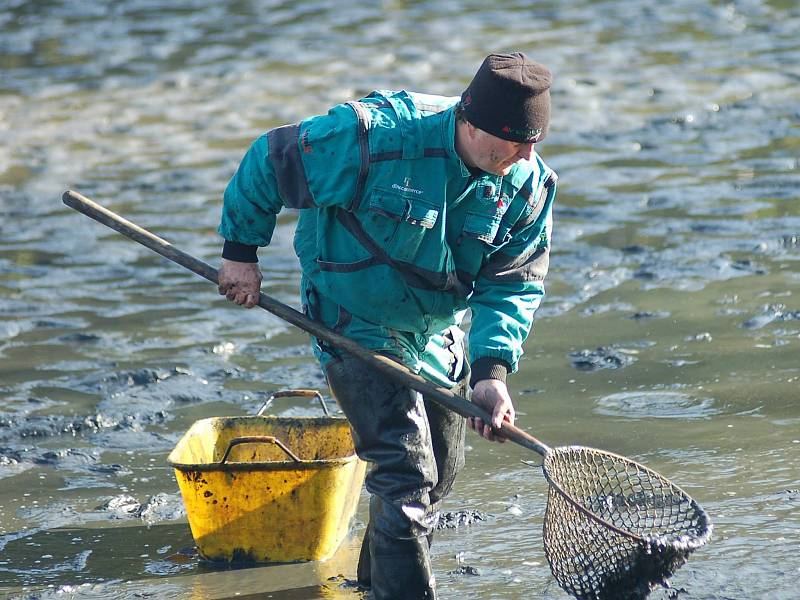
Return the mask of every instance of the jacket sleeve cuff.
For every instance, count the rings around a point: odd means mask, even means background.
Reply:
[[[251,263],[258,263],[257,252],[258,246],[243,244],[238,242],[234,242],[229,240],[225,240],[222,252],[222,258],[238,262]]]
[[[474,388],[478,381],[489,379],[496,379],[505,383],[510,366],[506,361],[493,357],[482,357],[471,363],[471,370],[470,387]]]

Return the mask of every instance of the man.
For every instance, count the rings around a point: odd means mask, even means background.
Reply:
[[[473,388],[471,399],[493,416],[490,424],[471,418],[468,425],[488,440],[504,441],[497,431],[503,421],[514,423],[514,408],[505,383],[507,373],[515,371],[541,298],[548,261],[556,177],[535,152],[533,145],[545,137],[549,122],[551,73],[521,53],[488,55],[460,99],[403,92],[374,92],[359,101],[338,105],[325,114],[270,131],[255,141],[226,189],[220,234],[225,238],[219,292],[248,309],[256,304],[261,280],[255,249],[270,242],[277,214],[284,206],[299,209],[294,245],[302,267],[301,298],[307,315],[373,350],[393,357],[432,381],[466,395],[467,383]],[[440,506],[463,463],[464,420],[407,388],[385,380],[358,360],[315,339],[314,349],[337,401],[351,423],[357,454],[372,464],[366,485],[371,495],[368,525],[358,566],[358,581],[371,586],[374,599],[435,598],[435,584],[428,551]],[[467,308],[471,309],[468,361],[464,355],[461,325]]]

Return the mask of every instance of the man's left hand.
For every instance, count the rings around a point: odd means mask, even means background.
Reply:
[[[514,407],[505,383],[496,379],[486,379],[477,382],[472,392],[472,402],[482,408],[491,415],[491,423],[487,423],[476,417],[468,417],[467,422],[469,427],[490,441],[506,442],[506,438],[496,432],[504,422],[514,425],[515,414]]]

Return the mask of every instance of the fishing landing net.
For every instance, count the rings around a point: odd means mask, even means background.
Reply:
[[[711,523],[703,509],[681,489],[657,473],[627,458],[604,451],[578,446],[547,449],[542,467],[550,486],[544,525],[545,552],[555,579],[566,592],[581,600],[641,600],[658,584],[667,586],[667,580],[687,559],[690,553],[710,540]]]

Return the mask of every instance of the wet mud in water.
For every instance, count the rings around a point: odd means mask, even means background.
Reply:
[[[487,520],[489,516],[481,511],[472,509],[457,511],[445,511],[440,514],[436,527],[437,530],[448,529],[457,529],[461,527],[477,524]]]
[[[584,600],[644,600],[650,596],[654,589],[661,587],[669,588],[669,578],[689,559],[689,552],[669,548],[662,552],[651,552],[643,548],[632,557],[631,562],[626,569],[604,579],[591,594],[576,594],[575,597]]]
[[[64,189],[75,188],[213,265],[219,261],[218,221],[222,191],[249,143],[269,127],[290,123],[381,87],[459,95],[486,52],[523,49],[556,72],[550,134],[536,149],[560,175],[547,294],[518,372],[509,379],[519,425],[552,446],[582,444],[632,457],[672,479],[702,504],[715,524],[714,538],[649,597],[659,600],[794,599],[800,562],[792,542],[800,535],[800,173],[800,7],[787,0],[624,2],[620,1],[383,3],[346,6],[333,0],[221,4],[198,0],[184,6],[157,0],[83,3],[9,0],[0,11],[0,403],[0,598],[259,598],[359,598],[364,592],[351,584],[367,507],[363,497],[352,534],[336,557],[323,563],[225,568],[198,557],[167,455],[192,423],[204,417],[251,414],[278,388],[326,388],[305,336],[260,310],[247,311],[226,303],[211,286],[60,204]],[[549,573],[541,541],[547,483],[523,462],[540,458],[512,444],[490,444],[470,435],[466,469],[456,482],[432,550],[441,598],[567,598]],[[291,245],[295,212],[284,212],[272,245],[260,253],[265,292],[298,307],[299,270]],[[272,411],[290,416],[323,414],[315,401],[301,398],[275,404]]]

